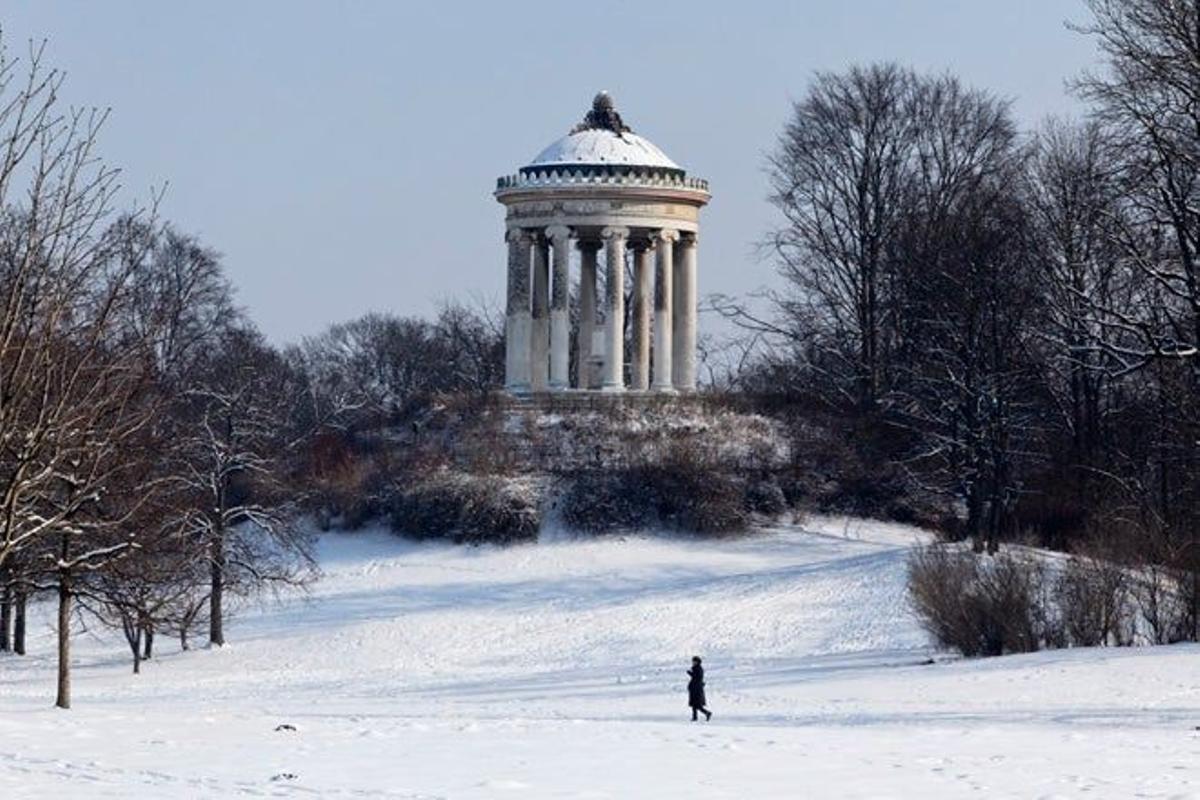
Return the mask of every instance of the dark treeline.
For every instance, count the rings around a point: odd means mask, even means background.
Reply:
[[[1076,551],[1105,549],[1112,557],[1169,568],[1189,600],[1190,639],[1196,636],[1196,586],[1200,554],[1200,2],[1172,0],[1088,0],[1092,21],[1075,29],[1097,42],[1106,66],[1074,80],[1073,89],[1090,107],[1084,121],[1047,120],[1033,131],[1020,131],[1007,101],[947,74],[925,75],[888,63],[817,75],[795,108],[769,160],[770,198],[782,218],[766,244],[787,286],[770,296],[773,314],[756,314],[732,301],[717,306],[771,345],[765,356],[737,371],[731,383],[741,390],[778,392],[851,424],[882,464],[901,469],[909,484],[942,500],[946,533],[992,553],[1005,538]]]

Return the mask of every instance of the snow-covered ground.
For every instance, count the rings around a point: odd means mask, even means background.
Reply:
[[[230,625],[231,647],[182,653],[168,640],[137,678],[117,637],[79,637],[73,711],[52,710],[53,667],[49,609],[38,609],[29,658],[0,657],[0,798],[187,798],[232,796],[446,798],[1200,797],[1200,647],[1065,651],[969,662],[934,657],[905,604],[904,555],[919,533],[899,526],[821,519],[743,539],[707,542],[637,537],[586,541],[561,537],[508,550],[407,543],[382,532],[329,535],[319,545],[324,576],[306,596],[247,610]],[[684,671],[692,654],[705,656],[712,723],[689,722]]]

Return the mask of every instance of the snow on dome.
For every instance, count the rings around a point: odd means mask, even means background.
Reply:
[[[553,143],[542,151],[528,166],[533,167],[596,165],[608,164],[630,166],[656,167],[677,170],[682,169],[660,149],[647,139],[629,132],[619,133],[606,129],[584,129],[572,133]]]
[[[591,165],[612,165],[662,168],[683,171],[662,150],[648,140],[633,133],[616,110],[612,96],[602,90],[594,98],[591,110],[585,115],[584,120],[567,135],[543,150],[525,169],[541,167]]]

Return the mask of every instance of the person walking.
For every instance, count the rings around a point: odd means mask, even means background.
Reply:
[[[697,721],[699,712],[705,713],[706,721],[711,720],[713,714],[706,707],[704,672],[700,656],[694,656],[692,660],[692,668],[686,671],[690,678],[688,685],[689,705],[692,711],[692,721]]]

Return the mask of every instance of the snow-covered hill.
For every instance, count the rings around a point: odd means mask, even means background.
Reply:
[[[935,658],[905,604],[904,554],[920,533],[901,526],[823,519],[742,539],[714,541],[650,538],[551,541],[504,549],[408,543],[382,532],[328,535],[319,545],[323,577],[309,594],[246,610],[230,627],[231,647],[182,653],[165,640],[140,677],[133,677],[118,637],[79,638],[74,711],[52,710],[53,664],[48,609],[38,609],[29,658],[0,657],[0,798],[185,798],[239,796],[440,798],[1081,797],[1200,797],[1200,647],[1065,651],[972,662]],[[705,656],[712,723],[689,722],[683,673],[693,653]]]

